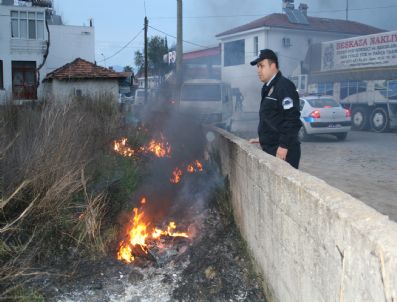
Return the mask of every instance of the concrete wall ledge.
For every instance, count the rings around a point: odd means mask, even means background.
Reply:
[[[228,177],[235,220],[254,260],[259,271],[264,279],[264,289],[269,302],[276,301],[284,302],[293,301],[358,301],[397,302],[397,224],[359,200],[306,173],[294,169],[286,163],[266,154],[246,141],[218,128],[207,128],[215,134],[215,139],[209,145],[209,152],[213,155],[217,154],[223,174]]]

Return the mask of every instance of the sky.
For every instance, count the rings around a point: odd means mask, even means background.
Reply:
[[[167,36],[168,46],[175,45],[177,0],[172,0],[54,0],[56,12],[61,15],[65,24],[70,25],[89,25],[89,18],[93,19],[95,34],[96,61],[102,66],[134,66],[134,52],[143,49],[143,26],[145,14],[149,21],[149,36],[159,35],[163,37]],[[215,35],[229,29],[252,21],[272,13],[282,13],[282,0],[183,0],[183,24],[184,52],[215,46],[219,43]],[[356,21],[387,30],[397,30],[397,23],[395,19],[397,12],[397,0],[304,0],[301,1],[309,5],[308,16],[341,19],[346,19],[346,5],[348,1],[349,9],[349,20]],[[295,7],[299,6],[300,1],[295,1]]]

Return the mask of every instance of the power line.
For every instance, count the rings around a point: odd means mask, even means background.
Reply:
[[[246,17],[262,17],[265,15],[263,14],[239,14],[235,15],[212,15],[190,16],[184,16],[183,19],[193,19],[212,18],[225,18]],[[367,10],[380,9],[397,8],[397,5],[392,5],[388,6],[369,7],[361,8],[349,8],[349,11],[360,11]],[[316,14],[326,13],[341,12],[345,12],[346,9],[337,9],[333,10],[329,10],[311,11],[308,12]],[[172,16],[160,16],[156,17],[151,17],[151,19],[176,19],[176,17]]]
[[[170,34],[153,27],[149,25],[150,28],[154,30],[159,32],[176,39],[176,36],[174,36]],[[189,44],[197,46],[203,48],[210,48],[209,46],[205,46],[192,42],[184,40],[183,41],[183,42]]]
[[[365,10],[382,9],[393,8],[397,8],[397,5],[392,5],[388,6],[383,6],[375,7],[357,8],[349,8],[349,11],[360,11]],[[336,10],[331,10],[315,11],[312,13],[319,13],[336,12],[344,12],[347,10],[345,9],[338,9]]]
[[[136,36],[135,36],[121,48],[112,55],[103,59],[103,60],[98,61],[98,62],[102,62],[114,57],[115,56],[121,52],[123,50],[128,47],[129,43],[130,44],[142,33],[143,29],[141,29],[137,34]]]

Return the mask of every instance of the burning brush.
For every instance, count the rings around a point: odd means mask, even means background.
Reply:
[[[184,170],[188,173],[202,172],[203,170],[203,164],[198,160],[196,160],[192,163],[187,165],[185,169]],[[178,168],[175,168],[170,179],[170,181],[172,184],[176,184],[180,182],[183,174],[183,170],[177,167]]]
[[[130,157],[141,154],[146,154],[150,153],[160,158],[167,157],[171,157],[171,148],[169,144],[165,139],[162,134],[159,141],[154,139],[150,140],[148,144],[144,146],[134,149],[127,145],[128,138],[122,138],[113,142],[113,150],[119,154],[125,157]]]
[[[134,208],[133,211],[133,215],[128,227],[126,239],[120,242],[117,254],[117,259],[129,263],[133,262],[136,257],[142,257],[152,261],[156,261],[155,255],[150,251],[151,247],[156,246],[159,241],[164,238],[189,238],[188,234],[184,232],[176,232],[176,223],[172,221],[168,223],[168,227],[164,230],[154,227],[152,227],[150,222],[146,222],[149,220],[145,215],[144,211]],[[142,198],[141,202],[141,207],[146,204],[146,199]]]

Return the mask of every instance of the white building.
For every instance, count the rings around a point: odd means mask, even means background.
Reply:
[[[161,83],[162,79],[161,77],[157,76],[148,76],[148,89],[155,89],[159,87]],[[144,89],[145,87],[145,78],[143,77],[138,77],[138,88],[140,88]]]
[[[41,86],[43,87],[43,91],[48,98],[62,101],[69,100],[75,96],[79,97],[83,96],[94,97],[103,97],[115,101],[118,99],[119,89],[119,80],[126,77],[123,74],[94,64],[80,58],[78,58],[73,61],[57,69],[50,73],[45,77]]]
[[[43,94],[41,81],[48,73],[79,57],[91,62],[95,61],[95,36],[93,27],[79,26],[67,26],[63,25],[60,17],[56,15],[52,7],[52,0],[27,1],[0,0],[0,99],[11,98],[22,101],[40,98]]]
[[[298,10],[294,8],[293,0],[283,0],[283,13],[274,13],[244,25],[226,31],[217,35],[221,42],[222,52],[222,65],[221,72],[223,81],[230,83],[232,87],[239,88],[244,97],[243,110],[247,112],[259,110],[261,84],[258,79],[256,68],[249,64],[261,49],[269,48],[277,52],[281,72],[287,77],[293,75],[295,70],[300,75],[300,66],[306,55],[309,45],[326,41],[335,40],[360,35],[378,33],[384,30],[356,22],[351,21],[321,18],[307,16],[307,5],[301,4]]]

